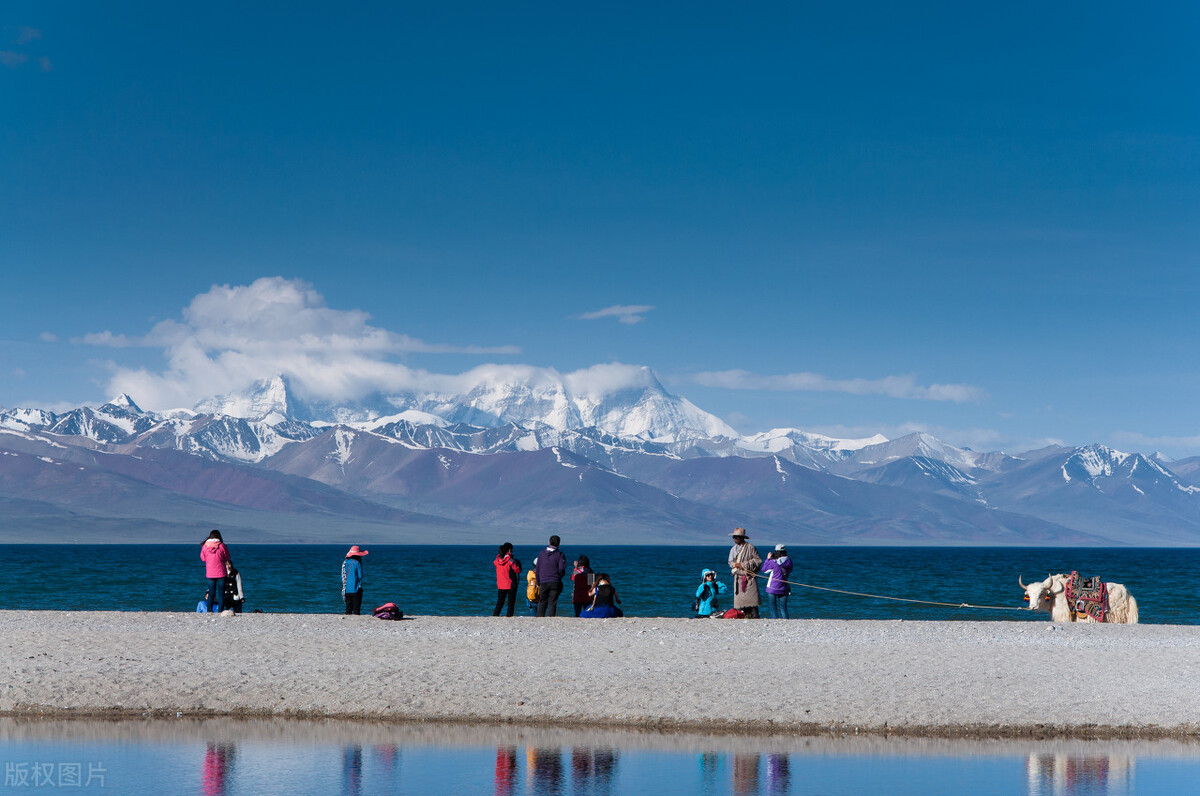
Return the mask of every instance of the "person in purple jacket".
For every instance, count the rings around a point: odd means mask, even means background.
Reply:
[[[793,564],[788,555],[785,545],[779,543],[768,556],[762,567],[762,573],[768,578],[765,590],[768,596],[772,618],[790,619],[787,604],[787,599],[790,593],[790,586],[786,581],[792,572]]]
[[[536,617],[556,616],[558,599],[563,587],[562,581],[566,570],[565,556],[558,548],[561,539],[556,535],[549,537],[549,544],[533,562],[539,591]]]

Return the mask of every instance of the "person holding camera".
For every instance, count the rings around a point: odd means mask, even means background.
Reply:
[[[793,564],[787,552],[785,545],[779,543],[763,565],[762,572],[768,576],[765,590],[767,594],[772,617],[786,619],[790,618],[787,605],[787,600],[790,593],[790,586],[787,581],[793,569]]]

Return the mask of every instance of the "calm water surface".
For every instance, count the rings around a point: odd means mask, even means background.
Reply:
[[[372,796],[401,793],[554,796],[621,794],[736,794],[740,796],[783,796],[787,794],[1006,794],[1094,796],[1113,794],[1192,793],[1200,771],[1200,748],[1171,742],[980,742],[869,738],[728,737],[493,727],[387,726],[321,722],[152,721],[148,722],[28,722],[0,719],[0,757],[5,773],[4,793],[68,792],[221,796],[259,796],[273,793]]]
[[[1138,600],[1143,623],[1200,624],[1200,592],[1193,584],[1200,567],[1200,549],[917,548],[791,547],[795,581],[838,589],[941,602],[1022,607],[1019,574],[1028,582],[1054,572],[1075,570],[1125,584]],[[0,555],[8,570],[22,573],[21,577],[0,579],[0,609],[193,611],[207,588],[197,545],[0,545]],[[390,600],[412,615],[489,615],[495,601],[494,546],[429,546],[372,546],[365,561],[364,611]],[[582,546],[567,538],[562,548],[569,561],[582,552],[588,555],[595,570],[610,573],[629,616],[688,616],[702,568],[714,568],[730,586],[726,561],[728,547]],[[232,533],[228,539],[232,557],[242,572],[247,599],[246,609],[273,612],[341,612],[340,565],[348,545],[239,545]],[[796,588],[789,602],[793,618],[1046,621],[1045,615],[910,604]],[[516,553],[528,569],[540,547],[517,547]],[[774,545],[755,539],[763,555]],[[517,612],[527,612],[522,592]],[[559,603],[569,613],[569,595]]]

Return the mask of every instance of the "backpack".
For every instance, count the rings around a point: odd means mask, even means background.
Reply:
[[[388,602],[372,610],[373,616],[378,619],[389,620],[398,620],[403,619],[403,613],[393,602]]]
[[[531,602],[538,600],[539,596],[539,590],[534,572],[531,570],[529,574],[534,577],[528,577],[527,596],[527,600]]]
[[[721,618],[726,619],[740,619],[745,618],[745,613],[737,608],[730,608],[721,615]]]

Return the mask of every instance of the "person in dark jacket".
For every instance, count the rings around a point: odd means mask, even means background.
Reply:
[[[224,581],[224,602],[225,610],[231,610],[236,614],[242,613],[245,600],[240,572],[230,560],[228,573]]]
[[[534,562],[539,592],[537,616],[556,616],[558,599],[563,587],[562,581],[566,571],[566,562],[564,554],[558,549],[560,538],[556,535],[549,537],[549,543]]]
[[[582,610],[592,603],[591,590],[595,583],[595,574],[590,567],[590,561],[586,555],[579,555],[575,562],[572,577],[573,588],[572,601],[576,618],[580,615]]]

